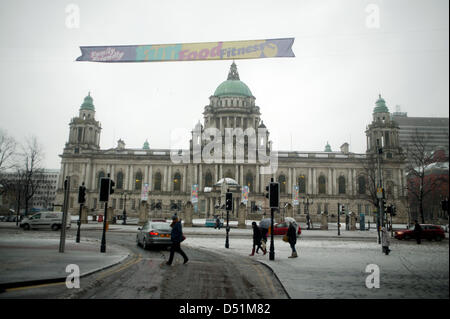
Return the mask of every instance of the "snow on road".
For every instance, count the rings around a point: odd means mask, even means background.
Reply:
[[[253,257],[248,256],[252,247],[252,240],[243,238],[230,238],[230,249],[225,249],[225,237],[188,237],[185,242],[187,246],[205,249],[226,255],[233,254],[240,258],[253,258],[270,266],[274,271],[292,298],[449,298],[449,245],[447,240],[439,243],[426,241],[419,245],[412,241],[402,241],[392,240],[391,248],[392,252],[387,256],[381,253],[381,246],[375,241],[362,241],[334,239],[324,240],[315,240],[314,238],[302,239],[297,242],[297,250],[300,257],[292,259],[287,258],[291,253],[289,245],[276,236],[275,243],[275,261],[269,261],[269,253],[263,257],[262,253]],[[380,288],[367,289],[366,284],[366,278],[372,273],[366,272],[366,267],[371,264],[378,265],[380,272]]]

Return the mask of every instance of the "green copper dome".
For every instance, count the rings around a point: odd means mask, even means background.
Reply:
[[[387,108],[385,100],[381,97],[381,95],[380,93],[378,101],[377,99],[376,104],[375,102],[376,106],[374,109],[374,113],[389,113],[389,109]]]
[[[236,64],[233,62],[230,69],[227,80],[221,83],[214,92],[214,96],[244,96],[251,97],[253,96],[249,88],[244,82],[240,81],[239,76],[237,70]]]
[[[90,97],[90,92],[87,94],[89,95],[84,98],[84,101],[80,108],[81,109],[91,110],[95,110],[93,103],[93,100],[91,96]]]
[[[327,146],[326,144],[324,152],[332,152],[331,146],[330,146],[328,142],[327,141]]]
[[[145,150],[149,150],[149,148],[150,150],[148,141],[147,139],[144,143],[143,148]]]

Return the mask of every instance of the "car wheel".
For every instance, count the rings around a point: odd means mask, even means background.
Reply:
[[[53,224],[51,227],[51,228],[53,231],[57,231],[59,228],[60,227],[56,224]]]
[[[435,239],[437,241],[442,241],[442,237],[438,236],[436,236]]]
[[[405,235],[404,238],[405,240],[409,240],[410,238],[410,236],[409,235]]]
[[[30,230],[30,225],[28,224],[24,224],[23,228],[25,229],[23,230]]]
[[[137,246],[140,246],[140,244],[138,236],[136,236],[136,242]]]
[[[146,241],[145,237],[143,240],[142,247],[145,251],[146,250],[148,249],[148,246],[146,242]]]

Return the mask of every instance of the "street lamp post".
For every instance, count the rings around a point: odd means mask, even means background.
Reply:
[[[126,225],[126,203],[127,195],[128,195],[125,191],[124,193],[123,191],[122,196],[124,200],[123,214],[123,218],[121,219],[123,219],[122,224],[125,225]]]
[[[307,195],[304,200],[303,198],[303,204],[305,208],[307,216],[307,229],[310,230],[310,220],[309,209],[309,205],[312,205],[313,203],[313,202]]]

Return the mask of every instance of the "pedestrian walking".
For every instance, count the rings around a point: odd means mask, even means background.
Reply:
[[[386,254],[387,255],[389,254],[391,250],[389,249],[390,241],[389,235],[387,231],[386,227],[382,227],[381,234],[382,232],[382,252]]]
[[[259,249],[261,249],[264,253],[265,256],[266,252],[267,252],[265,248],[261,247],[262,235],[260,228],[257,226],[256,222],[252,222],[253,234],[253,247],[250,256],[254,256],[255,252],[255,248],[256,249],[256,253],[259,253]]]
[[[216,223],[214,228],[216,229],[217,227],[220,231],[220,220],[218,216],[216,218]]]
[[[422,227],[420,225],[417,220],[415,220],[414,233],[415,239],[416,237],[417,244],[421,244]]]
[[[287,233],[287,238],[292,250],[292,254],[287,258],[294,258],[298,257],[295,247],[297,240],[297,232],[296,228],[297,228],[292,221],[290,221]]]
[[[172,227],[171,236],[172,245],[171,245],[169,261],[166,264],[170,266],[172,264],[174,256],[174,253],[177,252],[184,258],[184,264],[186,264],[189,260],[187,256],[183,251],[180,246],[181,243],[184,239],[183,232],[182,234],[182,229],[181,220],[179,220],[176,214],[172,216],[172,222],[170,226]]]

